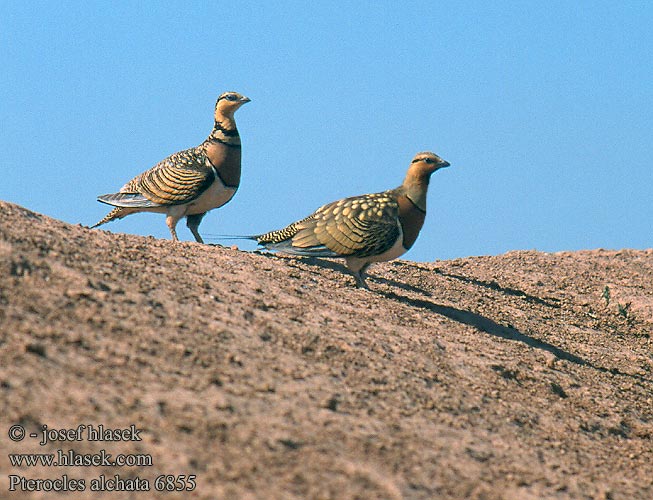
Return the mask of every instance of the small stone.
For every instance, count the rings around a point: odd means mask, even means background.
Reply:
[[[552,354],[550,353],[546,355],[546,360],[545,364],[547,368],[554,369],[557,361],[557,358]]]
[[[39,356],[45,358],[47,357],[46,352],[46,347],[42,344],[28,344],[25,349],[27,353],[28,352]]]

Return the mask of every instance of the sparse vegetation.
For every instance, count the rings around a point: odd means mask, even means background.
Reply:
[[[606,285],[604,288],[602,295],[602,298],[605,299],[606,303],[606,306],[609,306],[610,302],[610,290],[609,286]]]
[[[630,324],[634,319],[631,309],[632,302],[628,302],[624,304],[617,302],[617,312],[619,316],[627,320]],[[606,307],[610,306],[611,296],[611,292],[609,286],[605,284],[601,297],[606,301]]]
[[[630,315],[631,302],[629,302],[625,304],[618,303],[618,309],[619,315],[626,319],[629,319]]]

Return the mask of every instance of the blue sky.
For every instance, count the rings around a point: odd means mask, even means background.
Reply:
[[[71,223],[94,224],[109,208],[95,201],[97,195],[116,191],[128,180],[173,152],[199,144],[211,131],[214,100],[223,90],[237,90],[253,99],[236,114],[243,143],[243,180],[237,196],[226,206],[207,214],[199,230],[204,234],[252,234],[282,227],[329,201],[352,195],[385,190],[399,185],[414,153],[431,149],[453,165],[432,177],[426,225],[407,259],[425,261],[526,249],[550,251],[602,248],[648,248],[652,246],[653,196],[653,3],[647,2],[114,2],[5,2],[0,2],[1,173],[0,198]],[[138,214],[102,227],[108,230],[169,238],[163,215]],[[180,239],[193,240],[184,224],[179,224]]]

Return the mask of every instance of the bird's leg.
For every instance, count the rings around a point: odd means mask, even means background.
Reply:
[[[172,236],[173,241],[178,241],[178,239],[176,231],[176,226],[179,219],[179,218],[172,215],[167,215],[166,219],[166,223],[169,229]]]
[[[345,257],[345,265],[347,269],[351,272],[354,277],[356,281],[356,285],[358,288],[369,289],[365,281],[365,270],[369,267],[370,263],[355,257]]]
[[[369,288],[366,283],[365,278],[365,273],[368,268],[370,265],[370,263],[366,263],[358,272],[354,273],[354,277],[356,278],[357,283],[357,287],[369,290]]]
[[[192,233],[198,243],[204,243],[203,240],[198,231],[198,228],[200,224],[202,219],[206,213],[187,215],[187,226]]]

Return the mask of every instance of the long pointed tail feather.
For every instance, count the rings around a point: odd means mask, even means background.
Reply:
[[[250,240],[257,241],[259,235],[237,235],[215,234],[205,234],[206,240]]]
[[[117,219],[120,219],[130,214],[138,212],[138,209],[132,209],[121,207],[116,207],[110,211],[107,215],[94,225],[89,227],[92,229]]]
[[[110,211],[107,215],[94,225],[89,227],[92,229],[102,225],[113,220],[121,218],[120,213],[124,211],[124,209],[120,207],[116,207]]]

